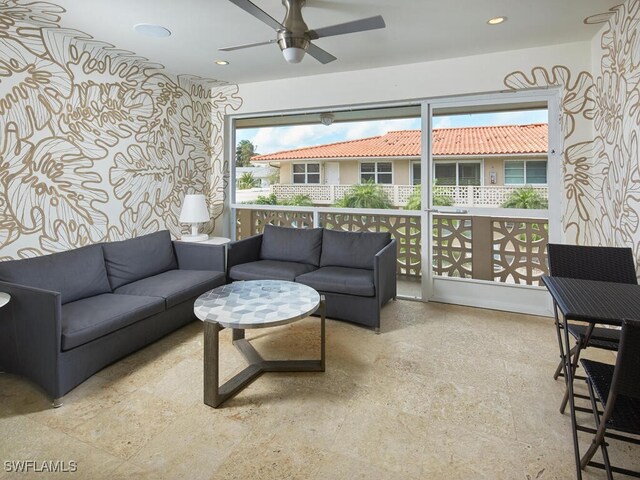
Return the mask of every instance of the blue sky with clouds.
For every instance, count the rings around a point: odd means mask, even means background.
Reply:
[[[236,134],[236,142],[246,139],[254,144],[258,153],[264,154],[305,147],[358,139],[381,135],[393,130],[420,129],[420,118],[414,119],[399,119],[337,123],[327,126],[321,124],[313,125],[300,125],[285,127],[267,127],[247,129],[237,129]],[[434,118],[434,128],[505,125],[514,124],[547,123],[548,117],[546,110],[524,111],[441,116]]]

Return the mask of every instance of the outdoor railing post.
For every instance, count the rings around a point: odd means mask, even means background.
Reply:
[[[472,276],[474,279],[487,280],[493,280],[493,247],[492,224],[492,218],[487,216],[472,216]]]

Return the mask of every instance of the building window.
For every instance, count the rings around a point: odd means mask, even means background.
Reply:
[[[508,160],[504,162],[505,168],[505,185],[538,184],[547,184],[547,161],[542,161]]]
[[[442,163],[436,162],[434,165],[434,177],[437,185],[450,186],[464,186],[473,185],[477,186],[481,185],[481,164],[478,162],[454,162]]]
[[[392,184],[393,180],[392,175],[392,162],[366,162],[360,164],[360,177],[361,183],[372,181],[378,184]]]
[[[320,184],[320,163],[293,163],[293,184]]]
[[[421,162],[412,162],[411,167],[412,165],[412,185],[420,185],[421,183]]]

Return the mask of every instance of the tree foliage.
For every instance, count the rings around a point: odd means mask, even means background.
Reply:
[[[245,139],[240,141],[237,145],[236,150],[236,166],[239,167],[251,166],[250,160],[253,156],[260,155],[257,151],[257,147],[250,141]]]
[[[531,186],[526,186],[512,191],[507,200],[500,206],[503,208],[534,209],[544,209],[548,208],[548,200],[543,197],[541,193],[537,191]]]

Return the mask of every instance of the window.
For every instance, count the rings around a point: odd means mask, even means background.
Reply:
[[[420,185],[421,183],[421,163],[419,162],[412,162],[411,167],[412,165],[412,184],[415,185]]]
[[[505,185],[538,184],[547,184],[547,161],[539,161],[509,160],[504,162],[505,168]]]
[[[320,184],[320,163],[293,163],[293,184]]]
[[[481,185],[481,164],[478,162],[453,162],[449,163],[434,163],[434,177],[437,185],[450,186],[456,186]]]
[[[392,176],[392,162],[366,162],[360,164],[360,179],[361,183],[372,181],[378,184],[392,184],[393,179]]]

